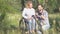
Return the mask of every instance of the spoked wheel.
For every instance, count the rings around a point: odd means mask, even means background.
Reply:
[[[26,25],[23,18],[22,18],[19,23],[19,27],[21,32],[21,34],[25,34],[26,30]]]
[[[37,22],[38,27],[37,25],[38,30],[37,33],[39,34],[43,34],[42,27],[40,23],[40,21]]]
[[[42,34],[42,31],[41,26],[39,21],[36,21],[36,34]]]

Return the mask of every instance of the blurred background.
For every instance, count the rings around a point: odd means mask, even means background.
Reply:
[[[25,1],[28,1],[26,0],[0,0],[0,34],[22,34],[20,29],[19,28],[19,22],[22,17],[22,15],[21,17],[22,11],[25,6]],[[44,9],[46,9],[48,11],[49,15],[49,21],[51,26],[47,33],[50,34],[60,34],[60,0],[31,0],[33,3],[34,8],[36,9],[39,2],[40,3],[44,5]]]

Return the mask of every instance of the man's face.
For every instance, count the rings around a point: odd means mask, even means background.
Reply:
[[[29,8],[32,8],[33,6],[31,2],[29,5]]]
[[[43,8],[40,4],[38,7],[38,10],[43,10]]]

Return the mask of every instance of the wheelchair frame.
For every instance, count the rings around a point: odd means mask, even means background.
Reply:
[[[25,32],[27,31],[27,24],[25,23],[24,18],[21,18],[21,20],[19,21],[19,28],[20,28],[22,34],[25,34]],[[35,27],[35,33],[37,30],[40,30],[39,25],[38,23],[36,23],[36,25],[35,25],[36,27]],[[37,22],[37,21],[36,21]],[[42,32],[42,31],[41,32]]]

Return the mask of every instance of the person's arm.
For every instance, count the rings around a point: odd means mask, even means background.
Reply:
[[[35,17],[35,9],[33,9],[33,14]]]
[[[41,15],[40,18],[45,19],[45,16]]]
[[[35,18],[35,10],[33,9],[32,13],[32,17]]]
[[[44,19],[48,19],[48,13],[47,10],[44,14]]]
[[[26,9],[24,8],[22,15],[23,17],[27,19],[28,18],[26,13]]]
[[[47,19],[48,17],[48,13],[46,12],[44,12],[44,15],[41,15],[42,20],[43,19]]]
[[[43,22],[46,22],[42,24],[46,24],[45,25],[49,23],[48,18],[48,12],[47,13],[46,11],[42,17],[45,21]]]

